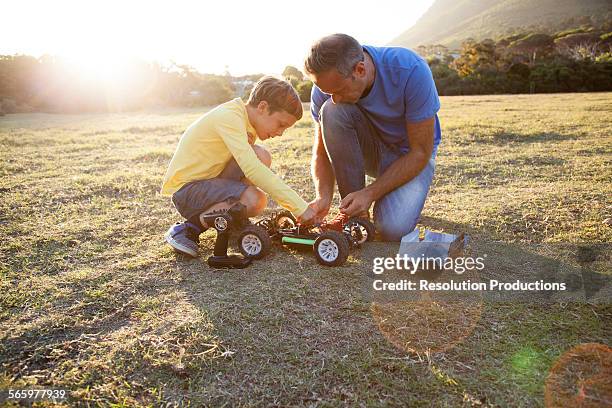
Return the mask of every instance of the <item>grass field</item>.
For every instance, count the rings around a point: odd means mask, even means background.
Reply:
[[[312,254],[275,248],[270,256],[245,270],[219,271],[209,269],[204,260],[212,253],[213,232],[204,233],[200,260],[177,256],[163,241],[163,233],[178,217],[168,199],[158,195],[161,179],[181,133],[201,113],[201,109],[141,113],[81,115],[19,114],[0,117],[0,230],[2,234],[0,261],[0,389],[38,387],[70,389],[72,404],[112,406],[492,406],[544,406],[545,380],[561,355],[580,343],[610,344],[612,337],[612,308],[609,303],[483,303],[475,309],[453,310],[434,302],[419,305],[419,311],[401,322],[408,332],[420,334],[408,347],[395,340],[388,312],[363,298],[361,279],[372,271],[372,258],[397,251],[395,244],[374,243],[352,253],[346,266],[331,269],[318,266]],[[525,249],[564,243],[606,244],[612,241],[610,188],[612,179],[612,93],[519,96],[442,97],[443,142],[439,150],[435,181],[420,224],[426,227],[450,232],[467,231],[474,241],[499,241]],[[273,155],[273,169],[308,199],[314,194],[309,175],[311,120],[308,114],[286,136],[266,143]],[[597,262],[604,273],[611,273],[609,252]],[[600,392],[591,406],[603,406],[612,393]]]

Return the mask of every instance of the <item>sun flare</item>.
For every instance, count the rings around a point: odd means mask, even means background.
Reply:
[[[97,81],[101,81],[107,83],[116,83],[126,81],[130,79],[130,69],[127,57],[121,55],[103,54],[85,54],[78,57],[71,57],[67,59],[67,63],[71,66],[75,74],[90,80]]]

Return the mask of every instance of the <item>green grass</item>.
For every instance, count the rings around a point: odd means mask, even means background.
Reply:
[[[163,233],[178,217],[168,199],[158,195],[161,180],[182,130],[203,112],[196,109],[123,114],[77,115],[18,114],[0,118],[0,230],[3,235],[0,257],[0,389],[39,386],[70,389],[74,404],[109,406],[205,405],[212,406],[298,405],[303,406],[543,406],[544,383],[553,364],[567,349],[585,342],[611,344],[612,308],[607,304],[549,303],[483,303],[472,314],[426,303],[399,322],[411,333],[420,333],[407,348],[395,348],[392,327],[395,315],[385,315],[362,296],[363,277],[371,273],[373,257],[393,254],[396,244],[374,243],[352,253],[346,266],[331,269],[318,266],[311,253],[274,248],[271,255],[245,270],[219,271],[209,269],[204,261],[212,252],[214,233],[203,235],[200,260],[178,257],[163,241]],[[514,251],[562,243],[608,243],[612,241],[610,191],[612,176],[612,94],[455,97],[442,98],[443,142],[439,150],[435,182],[420,222],[431,229],[468,232],[477,248],[479,242],[502,241]],[[314,194],[309,174],[311,122],[307,116],[283,137],[266,143],[274,158],[273,169],[308,199]],[[609,252],[600,265],[609,272]]]

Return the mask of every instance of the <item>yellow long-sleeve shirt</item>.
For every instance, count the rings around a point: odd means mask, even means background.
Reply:
[[[189,182],[217,177],[233,157],[247,178],[254,184],[267,193],[284,208],[299,216],[306,210],[307,204],[301,197],[285,184],[283,180],[273,172],[259,160],[251,145],[256,141],[256,131],[249,122],[245,104],[239,97],[218,106],[200,117],[182,135],[165,175],[161,191],[162,195],[170,196],[184,185]]]

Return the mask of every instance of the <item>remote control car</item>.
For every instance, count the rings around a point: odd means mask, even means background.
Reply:
[[[296,220],[290,212],[283,210],[259,221],[256,226],[262,227],[267,231],[270,237],[288,245],[304,245],[311,246],[318,262],[327,266],[338,266],[344,264],[348,256],[350,247],[357,246],[374,238],[374,227],[370,221],[358,218],[349,219],[341,232],[326,229],[322,224],[307,226],[298,225]],[[240,240],[239,245],[243,254],[247,251],[242,248],[244,242]]]
[[[214,227],[217,232],[213,256],[209,257],[207,261],[210,266],[216,268],[243,268],[249,265],[253,259],[260,259],[267,255],[271,249],[273,238],[286,245],[306,245],[311,247],[319,264],[330,266],[338,266],[345,263],[349,253],[350,248],[372,240],[374,236],[374,227],[370,221],[359,218],[350,218],[343,227],[342,232],[327,229],[324,224],[305,226],[298,225],[297,221],[289,211],[283,210],[252,224],[246,215],[246,207],[239,202],[226,210],[216,211],[203,216],[205,223]],[[238,247],[243,256],[227,254],[229,235],[231,230],[238,231]]]

